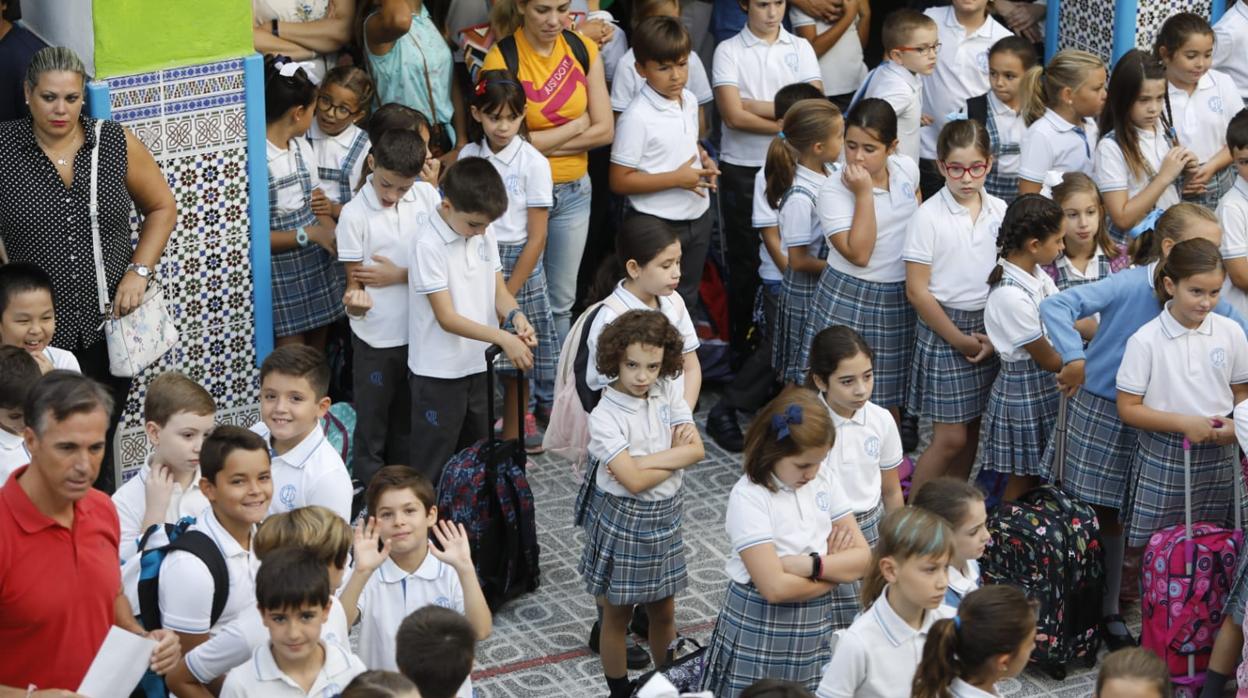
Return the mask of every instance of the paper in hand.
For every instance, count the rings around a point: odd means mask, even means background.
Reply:
[[[145,638],[113,625],[88,670],[77,692],[89,698],[128,698],[150,665],[151,655],[157,644],[155,640]]]

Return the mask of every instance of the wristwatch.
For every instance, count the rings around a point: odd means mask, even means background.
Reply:
[[[309,237],[305,229],[301,226],[296,228],[296,234],[295,238],[297,243],[300,247],[304,247],[308,245],[309,241]]]
[[[147,265],[132,263],[127,268],[127,272],[132,271],[141,278],[148,279],[151,274],[151,268]]]

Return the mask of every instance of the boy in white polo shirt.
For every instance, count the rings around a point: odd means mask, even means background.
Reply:
[[[144,404],[145,432],[152,449],[141,471],[119,488],[112,498],[120,522],[120,557],[122,564],[137,553],[139,540],[147,529],[154,525],[177,522],[184,517],[199,517],[210,504],[200,489],[199,457],[204,438],[214,426],[215,402],[206,389],[183,374],[171,371],[157,376],[148,386]]]
[[[330,580],[325,565],[311,552],[296,548],[288,548],[271,552],[257,574],[254,594],[270,639],[256,648],[250,661],[229,671],[220,694],[221,698],[248,698],[254,696],[336,698],[353,678],[366,670],[365,665],[346,646],[322,640],[320,632],[328,619],[331,602]]]
[[[678,18],[657,15],[641,22],[635,30],[633,52],[636,58],[636,71],[646,80],[639,94],[618,118],[611,156],[610,185],[614,193],[627,196],[630,209],[661,218],[678,230],[681,244],[681,277],[678,288],[687,308],[695,308],[705,258],[710,245],[711,225],[708,193],[716,188],[717,167],[699,145],[699,109],[695,95],[686,88],[689,73],[690,35]]]
[[[536,335],[504,280],[498,246],[490,224],[506,212],[509,198],[500,175],[491,163],[481,158],[460,159],[446,170],[442,181],[443,200],[433,211],[419,216],[409,246],[409,336],[416,340],[409,349],[408,363],[412,400],[411,457],[408,463],[433,483],[438,483],[444,463],[458,450],[486,436],[491,425],[486,424],[485,406],[487,395],[485,352],[490,344],[498,344],[513,366],[524,372],[532,367]]]
[[[489,637],[493,620],[478,581],[463,526],[437,521],[436,495],[430,482],[407,466],[385,466],[374,477],[365,495],[370,518],[366,526],[357,527],[354,555],[354,570],[340,596],[350,624],[360,619],[360,655],[371,669],[396,670],[396,634],[403,619],[414,611],[432,604],[465,614],[479,640]],[[462,698],[472,698],[471,680],[464,681],[457,694]],[[429,544],[431,529],[441,549]]]
[[[360,418],[355,425],[354,477],[365,484],[384,463],[405,461],[410,451],[409,437],[411,400],[407,380],[408,333],[407,318],[407,248],[417,216],[434,209],[440,200],[435,187],[418,179],[425,160],[426,146],[419,134],[408,130],[391,130],[382,134],[367,157],[370,173],[357,195],[343,206],[336,231],[339,260],[344,263],[348,277],[344,300],[353,335],[353,387],[356,410],[363,415],[388,415],[387,419]]]
[[[4,483],[13,471],[30,462],[30,455],[23,440],[25,425],[23,404],[30,389],[42,374],[36,361],[26,352],[18,347],[0,346],[0,484]]]
[[[759,283],[757,238],[751,225],[754,177],[764,163],[769,145],[780,130],[775,111],[774,97],[781,88],[795,82],[811,83],[822,91],[821,71],[814,50],[808,42],[787,32],[782,25],[786,7],[785,0],[737,0],[747,16],[746,25],[740,33],[720,43],[716,48],[712,68],[712,82],[717,108],[723,120],[719,186],[721,210],[726,242],[727,290],[732,347],[747,347],[756,292]]]
[[[920,128],[932,122],[932,116],[923,112],[924,103],[922,77],[932,75],[935,70],[940,43],[936,22],[930,17],[912,9],[899,9],[889,14],[883,23],[882,38],[885,59],[869,76],[854,98],[853,103],[865,98],[879,98],[889,102],[897,114],[898,153],[909,156],[917,162],[920,156]],[[935,191],[923,193],[929,195]]]
[[[11,263],[0,266],[0,344],[24,348],[35,359],[43,373],[59,369],[80,372],[79,361],[70,351],[51,346],[56,329],[53,286],[51,277],[41,268],[31,263]]]
[[[1231,121],[1226,130],[1226,141],[1236,173],[1233,185],[1219,201],[1217,213],[1223,232],[1220,248],[1226,270],[1226,279],[1224,283],[1222,297],[1242,315],[1248,315],[1248,112],[1241,111]]]
[[[275,349],[261,364],[261,421],[250,428],[266,441],[272,458],[273,492],[270,513],[279,513],[310,505],[326,506],[349,522],[353,488],[342,458],[329,442],[319,422],[331,404],[328,395],[330,372],[323,352],[306,345],[287,345]]]

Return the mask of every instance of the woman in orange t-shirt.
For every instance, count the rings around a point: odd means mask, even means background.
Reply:
[[[569,46],[563,32],[568,20],[570,0],[500,0],[494,4],[491,17],[496,36],[514,35],[518,59],[518,78],[527,93],[526,122],[531,143],[550,160],[554,190],[554,204],[549,212],[548,236],[544,259],[550,303],[560,344],[569,330],[578,272],[588,232],[592,189],[587,172],[588,150],[611,143],[614,126],[604,68],[595,41],[581,37],[588,56],[589,69],[587,74]],[[484,60],[483,70],[506,70],[506,64],[497,46],[493,46]],[[539,403],[545,398],[547,405],[553,398],[553,386],[536,386]]]

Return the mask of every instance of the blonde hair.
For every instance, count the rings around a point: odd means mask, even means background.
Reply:
[[[1170,207],[1159,217],[1153,229],[1144,233],[1133,242],[1133,262],[1139,266],[1161,259],[1162,242],[1166,240],[1177,241],[1182,240],[1185,232],[1193,224],[1202,221],[1220,224],[1218,217],[1213,211],[1199,204],[1188,202],[1181,202]]]
[[[1092,178],[1082,172],[1068,172],[1063,174],[1061,182],[1051,188],[1052,199],[1064,209],[1066,200],[1075,195],[1081,193],[1089,194],[1095,201],[1100,213],[1098,227],[1093,239],[1095,246],[1100,248],[1103,254],[1112,259],[1121,253],[1110,234],[1104,206],[1099,189]]]
[[[765,168],[767,202],[774,208],[778,208],[784,195],[792,185],[795,177],[797,164],[802,154],[825,140],[835,131],[843,128],[843,120],[840,109],[825,99],[800,100],[790,108],[783,119],[782,132],[772,140],[766,155]]]
[[[26,71],[25,80],[27,87],[31,90],[35,89],[42,74],[46,72],[70,72],[77,73],[85,84],[87,80],[87,75],[85,67],[80,57],[71,48],[60,46],[48,46],[36,52],[31,59]]]
[[[954,532],[945,519],[929,511],[911,506],[906,506],[892,512],[885,517],[879,526],[879,538],[873,553],[871,566],[861,585],[861,601],[864,608],[870,607],[883,592],[886,582],[880,568],[881,559],[891,556],[898,564],[916,556],[941,558],[947,563],[954,553]]]
[[[1053,105],[1062,89],[1076,90],[1084,84],[1092,71],[1106,68],[1105,63],[1097,56],[1089,52],[1075,49],[1065,49],[1057,53],[1045,67],[1037,65],[1025,71],[1019,90],[1023,98],[1022,112],[1027,126],[1042,117],[1046,109]]]
[[[270,516],[263,522],[254,537],[253,547],[256,557],[262,561],[265,556],[277,549],[292,547],[306,550],[326,565],[331,564],[340,569],[344,569],[353,541],[352,528],[337,514],[325,507],[319,506],[307,506]]]
[[[1158,698],[1168,698],[1172,696],[1171,678],[1166,663],[1151,651],[1141,647],[1131,647],[1117,650],[1107,655],[1101,666],[1096,682],[1094,695],[1099,696],[1108,680],[1120,679],[1135,680],[1150,683],[1157,692]]]

